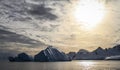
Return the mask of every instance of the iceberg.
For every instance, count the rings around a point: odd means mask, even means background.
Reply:
[[[15,57],[11,57],[7,58],[10,60],[8,61],[15,62],[28,62],[33,60],[32,57],[31,57],[25,53],[21,53],[19,54]]]
[[[105,60],[120,60],[120,55],[116,56],[114,56],[106,57]]]
[[[34,56],[34,61],[41,62],[49,62],[62,61],[70,61],[70,58],[64,53],[60,51],[55,48],[54,48],[51,46],[47,47],[44,51],[43,49],[41,52]]]

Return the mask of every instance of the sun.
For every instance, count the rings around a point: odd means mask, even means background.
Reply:
[[[81,0],[79,1],[78,1],[75,7],[74,14],[75,20],[77,20],[77,22],[81,25],[83,29],[85,29],[89,30],[94,28],[95,27],[101,22],[105,15],[106,11],[105,12],[105,7],[103,3],[100,3],[96,0],[90,2],[90,0]]]

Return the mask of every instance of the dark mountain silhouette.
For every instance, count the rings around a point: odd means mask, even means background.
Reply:
[[[55,48],[51,46],[49,46],[44,50],[40,51],[39,53],[34,56],[34,61],[37,62],[49,62],[64,61],[79,60],[106,60],[104,59],[109,60],[120,60],[120,45],[117,45],[112,48],[104,49],[100,47],[99,47],[95,50],[91,52],[88,51],[83,49],[79,50],[77,53],[73,52],[68,52],[70,53],[66,54],[63,52],[62,52]],[[20,62],[29,61],[33,61],[33,59],[25,53],[21,53],[20,55],[19,53],[17,57],[9,57],[9,61],[16,62],[14,61]]]
[[[49,62],[60,61],[69,61],[70,59],[65,53],[61,52],[55,48],[54,48],[51,46],[48,47],[44,50],[43,50],[39,53],[36,55],[35,54],[34,60],[36,61],[43,62],[47,62],[45,61]]]
[[[53,46],[49,46],[44,50],[40,51],[40,53],[36,54],[34,57],[34,61],[37,62],[50,62],[63,61],[70,61],[70,59],[65,53],[61,52],[55,48],[51,47]],[[7,58],[10,60],[8,61],[15,62],[20,62],[33,61],[33,59],[25,53],[19,53],[21,54],[17,54],[19,55],[15,57],[11,57]]]
[[[24,62],[33,61],[32,57],[31,57],[25,53],[19,53],[21,54],[17,54],[19,55],[15,57],[11,57],[7,58],[10,60],[8,61],[15,62]]]
[[[67,54],[71,60],[75,57],[76,53],[77,52],[70,52]]]
[[[91,52],[85,51],[84,50],[77,52],[77,53],[73,59],[76,60],[102,60],[106,58],[107,57],[113,56],[117,56],[120,55],[120,45],[117,45],[112,48],[108,48],[104,49],[100,47],[99,47],[95,50]]]

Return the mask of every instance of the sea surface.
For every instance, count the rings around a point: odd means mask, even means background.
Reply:
[[[101,61],[103,60],[96,61],[86,60],[88,61],[84,60],[80,60],[78,61],[64,62],[0,62],[0,70],[120,70],[120,61]]]

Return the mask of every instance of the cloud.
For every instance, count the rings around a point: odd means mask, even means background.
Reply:
[[[39,43],[40,45],[40,42],[33,39],[31,39],[28,37],[21,35],[11,32],[5,30],[1,30],[0,28],[0,42],[14,42],[18,43],[31,44],[38,44]],[[41,45],[44,45],[42,42]]]
[[[5,25],[4,26],[0,26],[0,29],[6,31],[4,30],[9,30],[8,33],[5,34],[0,32],[1,33],[0,38],[1,36],[1,40],[0,42],[5,42],[3,46],[9,46],[14,49],[13,51],[17,50],[14,48],[18,47],[22,48],[24,47],[23,52],[25,48],[34,48],[37,46],[39,46],[37,48],[41,46],[36,45],[36,44],[41,43],[44,45],[44,43],[56,46],[56,47],[65,48],[70,49],[68,50],[84,48],[93,49],[88,47],[93,46],[94,49],[96,46],[111,47],[107,44],[110,44],[114,42],[108,42],[114,39],[112,31],[115,29],[118,33],[120,31],[116,28],[119,28],[119,25],[115,26],[114,25],[120,21],[116,22],[116,18],[110,16],[108,20],[109,20],[109,22],[107,21],[99,26],[97,27],[100,27],[96,29],[95,32],[93,31],[87,33],[87,32],[81,30],[81,26],[75,22],[74,23],[75,20],[72,21],[74,10],[73,11],[74,6],[73,4],[77,3],[72,0],[70,0],[71,2],[72,3],[67,3],[70,1],[66,0],[26,0],[26,2],[23,1],[25,0],[4,0],[0,1],[0,25]],[[117,13],[119,13],[119,7],[115,2],[114,0],[109,0],[109,1],[109,3],[104,3],[110,6],[110,8],[115,9],[116,12],[115,13],[110,13],[110,15],[115,16],[119,16]],[[47,1],[49,2],[45,5],[42,4],[41,1]],[[12,31],[16,33],[9,33],[9,31]],[[120,35],[115,33],[115,35],[119,36]],[[108,41],[105,43],[104,45],[104,41]],[[7,50],[6,48],[6,51],[9,51],[11,49]],[[108,1],[108,0],[102,0],[104,1]],[[28,1],[32,1],[33,2],[28,2]],[[117,2],[118,4],[120,3],[118,2]],[[37,41],[38,39],[39,41],[39,42]],[[16,47],[12,47],[15,46],[17,46]],[[69,48],[73,47],[72,48],[72,49]],[[18,35],[21,34],[23,35]],[[12,44],[15,43],[17,44]],[[107,34],[107,38],[106,36]]]
[[[32,20],[33,17],[36,19],[40,20],[43,19],[55,20],[57,17],[57,15],[53,14],[52,11],[53,9],[46,6],[42,4],[34,4],[27,2],[23,1],[25,0],[18,1],[20,0],[12,0],[14,1],[4,0],[6,1],[3,0],[0,2],[1,5],[0,10],[1,8],[0,15],[4,16],[2,15],[6,15],[6,17],[12,19],[14,21],[27,21]],[[31,14],[32,17],[30,17]]]
[[[42,4],[40,5],[36,5],[35,4],[31,5],[31,7],[26,11],[31,15],[36,17],[34,18],[41,19],[45,19],[54,20],[58,17],[50,12],[54,9],[50,8],[44,7],[46,6]]]
[[[20,52],[27,52],[31,53],[32,51],[32,50],[36,49],[37,47],[38,51],[40,51],[40,49],[38,49],[38,48],[42,48],[43,46],[47,46],[47,45],[41,42],[30,38],[23,35],[16,34],[16,33],[5,30],[0,29],[0,60],[7,59],[8,56],[12,55],[13,56]],[[2,27],[6,29],[8,28]]]

